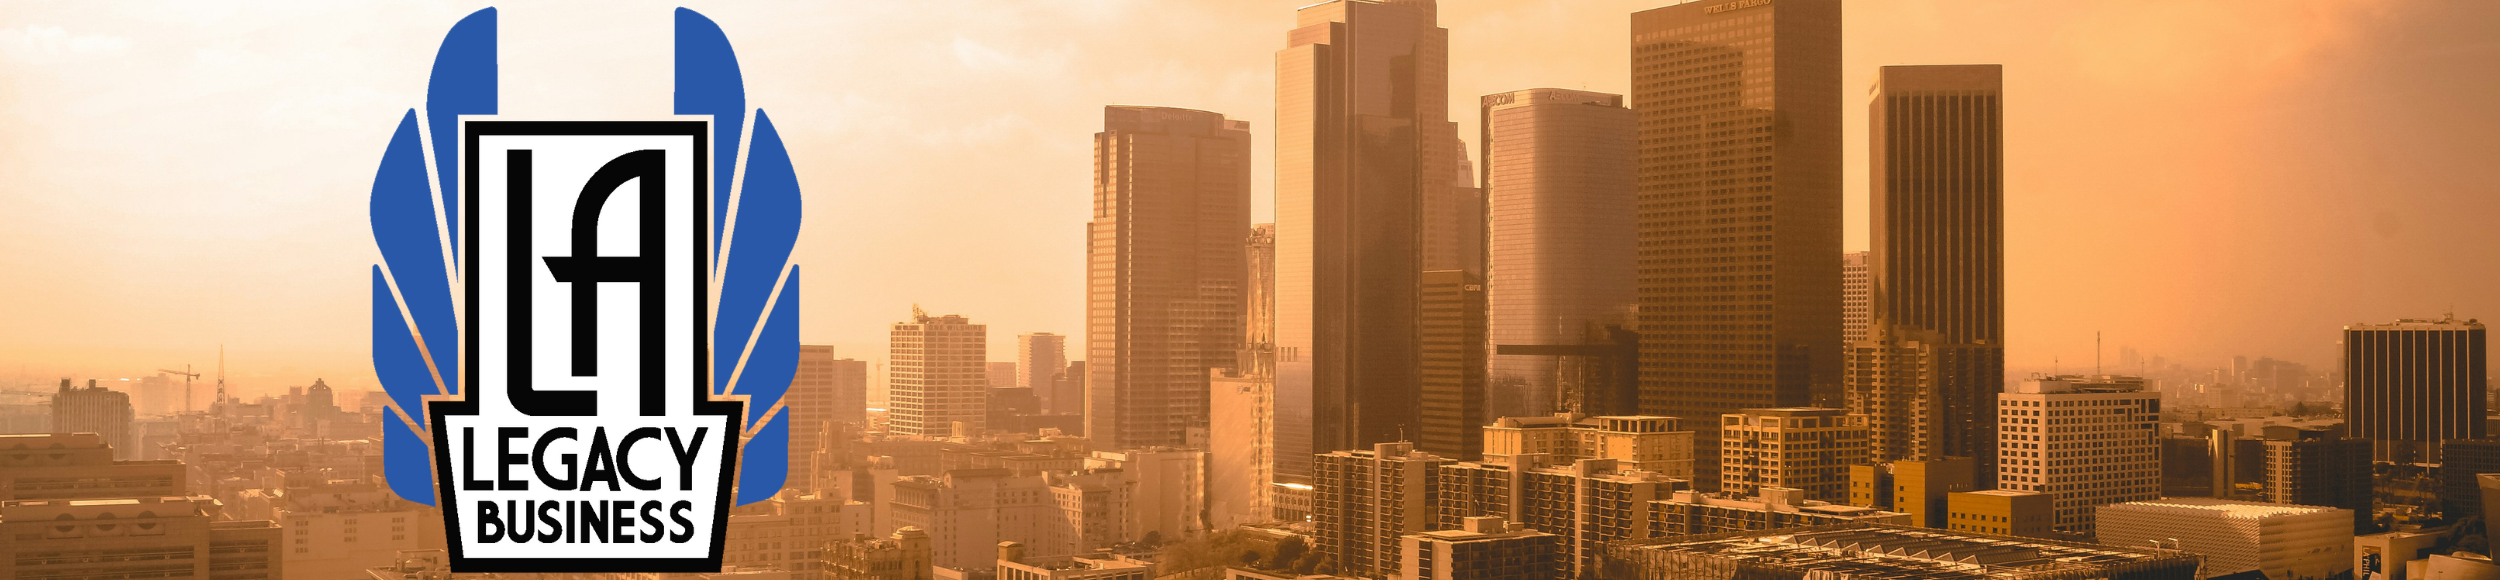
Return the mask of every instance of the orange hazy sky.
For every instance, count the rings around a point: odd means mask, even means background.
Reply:
[[[2009,364],[2021,368],[2091,360],[2093,331],[2106,331],[2111,357],[2121,345],[2207,367],[2235,354],[2276,356],[2332,369],[2339,325],[2427,315],[2500,318],[2500,2],[2144,1],[2045,2],[1849,0],[1846,16],[1847,245],[1866,246],[1865,87],[1880,64],[2001,63],[2006,77]],[[0,387],[78,377],[133,377],[170,365],[213,366],[221,343],[238,390],[281,389],[320,378],[346,389],[369,388],[367,266],[379,261],[367,229],[366,196],[385,142],[403,110],[420,105],[433,49],[473,2],[255,4],[14,2],[0,12]],[[1273,58],[1301,0],[918,0],[914,1],[698,4],[738,46],[752,103],[769,110],[791,146],[808,204],[795,261],[806,268],[802,338],[862,358],[882,357],[886,327],[918,303],[936,313],[960,313],[990,325],[992,360],[1011,360],[1017,332],[1081,333],[1083,225],[1090,210],[1090,138],[1107,103],[1203,108],[1251,121],[1258,154],[1254,205],[1262,222],[1270,213]],[[501,8],[503,113],[546,119],[616,119],[668,114],[670,4],[622,2]],[[1668,3],[1655,0],[1443,0],[1442,24],[1451,30],[1451,93],[1462,136],[1475,134],[1477,95],[1542,86],[1621,92],[1627,87],[1628,13]]]

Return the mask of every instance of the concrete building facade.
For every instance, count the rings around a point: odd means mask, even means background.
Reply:
[[[1721,492],[1736,495],[1752,495],[1765,488],[1788,488],[1802,491],[1807,499],[1822,501],[1846,501],[1850,466],[1863,464],[1867,461],[1868,432],[1867,417],[1832,408],[1770,408],[1752,409],[1721,415]]]
[[[986,362],[986,327],[959,315],[930,316],[915,306],[912,320],[894,324],[890,335],[889,376],[889,431],[898,434],[940,438],[954,436],[956,425],[961,424],[970,436],[985,432],[988,386]]]
[[[2443,441],[2485,437],[2489,373],[2485,326],[2477,320],[2449,320],[2404,319],[2391,324],[2357,324],[2344,327],[2343,348],[2346,414],[2353,436],[2375,440],[2378,461],[2439,463],[2439,446]]]
[[[2094,506],[2159,499],[2161,468],[2157,425],[2160,420],[2162,393],[2143,391],[2143,379],[2132,377],[2037,376],[2013,386],[1999,396],[2001,469],[1997,481],[1997,489],[2050,493],[2056,497],[2057,515],[2053,526],[2057,531],[2087,535],[2094,531]]]
[[[2329,577],[2351,569],[2354,538],[2350,527],[2351,515],[2343,509],[2198,498],[2167,498],[2098,506],[2098,540],[2110,545],[2149,545],[2154,542],[2174,543],[2177,549],[2206,556],[2203,576],[2209,578],[2249,571],[2263,572],[2270,580],[2294,580]]]

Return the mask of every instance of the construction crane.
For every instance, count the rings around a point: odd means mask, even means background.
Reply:
[[[165,369],[161,369],[157,372],[179,376],[185,378],[185,403],[184,412],[187,414],[193,411],[192,400],[192,380],[202,377],[201,373],[191,372],[191,366],[186,363],[184,371],[177,371]]]

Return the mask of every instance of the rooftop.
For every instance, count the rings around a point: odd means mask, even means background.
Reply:
[[[2259,519],[2271,517],[2312,514],[2333,511],[2345,511],[2338,508],[2255,502],[2205,498],[2186,497],[2130,502],[2108,505],[2103,509],[2162,509],[2213,512],[2228,518]]]
[[[1766,577],[1795,577],[1799,575],[1834,575],[1861,580],[1966,580],[1986,578],[2026,579],[2108,577],[2117,572],[2150,572],[2168,569],[2176,574],[2140,576],[2192,578],[2200,560],[2195,555],[2173,550],[2130,548],[1877,524],[1852,523],[1834,525],[1681,537],[1618,544],[1608,556],[1638,569],[1662,571],[1672,569],[1726,569],[1729,564],[1762,569]],[[1667,577],[1654,574],[1634,574],[1638,577]]]

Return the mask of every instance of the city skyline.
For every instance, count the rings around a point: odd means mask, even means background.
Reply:
[[[2455,312],[2461,318],[2491,316],[2494,256],[2472,237],[2497,201],[2469,195],[2492,145],[2458,138],[2494,113],[2467,103],[2500,81],[2473,66],[2500,46],[2458,39],[2493,8],[2300,4],[2227,9],[2246,30],[2186,28],[2224,8],[2157,4],[2019,7],[1942,3],[1846,7],[1842,79],[1845,104],[1871,81],[1874,64],[1988,62],[2008,67],[2007,331],[2009,368],[2088,365],[2093,330],[2108,330],[2110,359],[2125,345],[2205,368],[2231,354],[2272,355],[2327,369],[2340,325]],[[198,7],[157,17],[136,6],[85,14],[34,7],[0,17],[0,75],[16,79],[0,106],[25,129],[0,138],[0,170],[19,178],[0,199],[0,267],[20,274],[0,290],[0,374],[40,388],[60,376],[111,380],[188,362],[204,373],[223,342],[239,397],[323,380],[344,391],[371,389],[360,286],[373,253],[361,218],[373,154],[398,106],[423,80],[329,66],[350,58],[376,71],[408,69],[429,56],[436,29],[374,23],[451,18],[469,7],[318,11],[278,22],[260,8]],[[1251,123],[1254,223],[1273,219],[1273,50],[1292,21],[1291,2],[1228,6],[1047,5],[989,4],[1003,17],[956,22],[866,5],[859,16],[897,18],[901,31],[862,35],[929,54],[873,64],[765,48],[741,55],[758,73],[757,98],[796,104],[789,129],[814,205],[794,261],[829,279],[812,285],[801,340],[875,358],[892,314],[915,302],[997,325],[989,348],[1006,354],[1017,334],[1052,331],[1081,339],[1081,302],[1084,124],[1106,102],[1219,110]],[[1448,3],[1440,12],[1452,40],[1449,96],[1458,111],[1483,94],[1545,86],[1624,93],[1626,14],[1665,3]],[[618,38],[657,31],[666,20],[509,9],[506,105],[515,114],[550,111],[549,86],[586,85],[638,96],[591,99],[573,116],[654,112],[664,61]],[[1865,117],[1843,106],[1844,250],[1866,246]],[[760,47],[842,41],[759,7],[706,8]],[[1009,170],[962,176],[879,168],[912,153],[941,160],[998,156]],[[901,232],[940,241],[914,253],[855,252]],[[1063,77],[1083,80],[1011,99],[971,93]],[[899,280],[908,263],[965,263],[959,274]],[[907,135],[918,121],[934,122],[887,153],[861,144],[862,137]],[[245,135],[238,151],[212,151],[206,139]],[[372,41],[334,47],[344,30],[373,31]],[[1471,115],[1454,115],[1461,137],[1479,134]],[[1957,43],[1917,42],[1937,30],[1955,30]],[[578,31],[545,35],[569,17]],[[2401,275],[2413,284],[2365,283]]]

